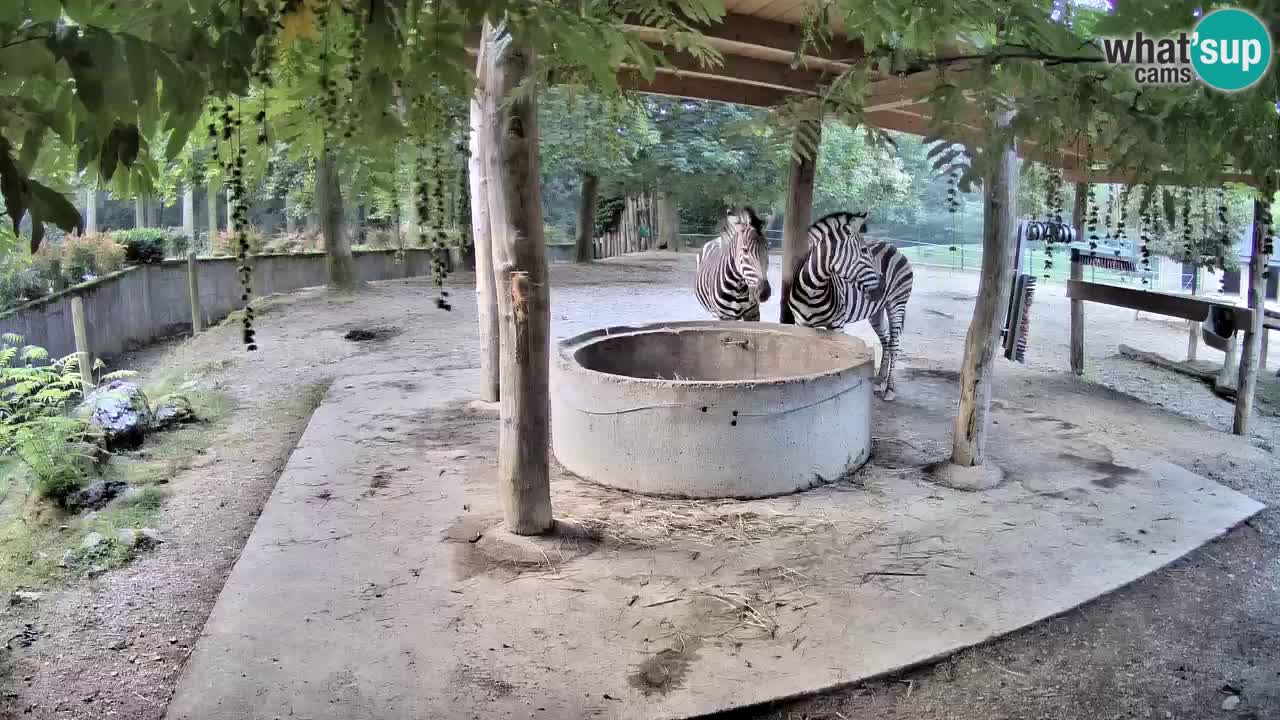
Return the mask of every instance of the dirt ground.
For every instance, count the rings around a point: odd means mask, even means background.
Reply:
[[[202,382],[230,394],[239,405],[210,449],[172,480],[160,527],[165,543],[124,568],[46,595],[38,605],[8,608],[0,618],[8,649],[0,649],[0,718],[161,718],[182,666],[283,465],[326,384],[340,375],[471,367],[477,363],[477,336],[470,276],[453,278],[453,312],[435,310],[431,285],[423,281],[384,283],[349,297],[314,289],[267,301],[258,315],[259,353],[244,352],[236,325],[221,325],[192,340],[142,352],[121,362],[154,377],[178,368],[206,367]],[[745,718],[1151,718],[1280,717],[1280,516],[1270,509],[1223,539],[1159,573],[1076,611],[913,673],[813,699],[739,714]],[[1068,304],[1060,287],[1047,287],[1037,293],[1027,365],[1000,362],[996,396],[1111,435],[1116,441],[1142,447],[1270,505],[1280,504],[1280,463],[1270,449],[1280,443],[1280,423],[1256,416],[1249,445],[1220,432],[1230,427],[1232,406],[1192,379],[1114,356],[1120,342],[1180,359],[1186,348],[1186,326],[1101,306],[1088,306],[1087,371],[1084,381],[1067,374]],[[552,331],[559,338],[604,325],[703,317],[688,289],[693,263],[688,254],[619,257],[590,267],[556,266],[552,273]],[[920,268],[907,323],[902,384],[915,372],[956,371],[977,285],[976,274]],[[344,340],[349,330],[373,331],[369,340]],[[1201,359],[1222,355],[1201,347]],[[776,300],[764,315],[776,317]]]

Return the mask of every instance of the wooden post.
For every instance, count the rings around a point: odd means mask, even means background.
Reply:
[[[492,116],[495,112],[490,92],[485,86],[486,47],[482,42],[477,63],[477,86],[470,102],[469,168],[472,232],[475,248],[477,313],[479,330],[481,379],[479,393],[484,402],[498,402],[500,383],[499,318],[493,259],[493,240],[490,217],[490,197],[497,189],[487,173],[491,164],[486,155],[494,151],[492,133],[485,126],[485,122],[494,122]],[[416,224],[416,204],[411,197],[407,205]]]
[[[1252,248],[1249,264],[1249,281],[1247,293],[1247,304],[1254,311],[1251,326],[1245,329],[1241,351],[1238,388],[1233,423],[1233,433],[1237,435],[1247,435],[1257,382],[1265,306],[1264,297],[1266,281],[1263,276],[1269,259],[1265,252],[1266,239],[1263,218],[1265,210],[1263,201],[1271,201],[1271,196],[1254,200]]]
[[[784,223],[782,274],[782,284],[780,298],[780,322],[784,324],[795,324],[788,300],[792,283],[808,250],[807,232],[809,227],[812,209],[818,141],[814,142],[813,156],[806,156],[807,151],[800,140],[801,131],[797,129],[797,136],[793,141],[792,155],[789,164],[788,185]],[[807,131],[820,138],[821,132],[821,122],[805,120]]]
[[[1197,321],[1188,321],[1188,345],[1187,358],[1189,362],[1193,362],[1197,359],[1198,349],[1198,345],[1201,333],[1201,323]],[[1195,296],[1198,292],[1199,267],[1195,267],[1191,287],[1191,295]]]
[[[597,202],[598,177],[595,173],[588,171],[582,171],[581,178],[579,208],[577,233],[575,240],[575,261],[579,263],[586,263],[592,260],[592,252],[591,243],[593,237]]]
[[[71,299],[71,313],[76,351],[84,392],[87,393],[96,386],[93,378],[92,359],[88,338],[87,327],[83,299],[78,295],[73,295]]]
[[[549,483],[549,375],[550,313],[540,188],[536,94],[526,92],[513,97],[514,90],[533,74],[535,59],[531,50],[516,43],[508,33],[498,33],[486,22],[482,40],[485,46],[483,84],[491,99],[481,143],[493,143],[486,155],[488,177],[495,187],[488,195],[493,241],[494,279],[502,284],[497,295],[501,314],[500,424],[498,458],[499,488],[507,530],[520,535],[544,534],[553,528]]]
[[[1070,303],[1070,370],[1078,376],[1084,375],[1085,354],[1084,343],[1085,333],[1084,302],[1073,299]],[[1083,238],[1086,219],[1088,183],[1078,181],[1075,185],[1075,195],[1073,204],[1072,221],[1076,237]],[[1070,280],[1083,280],[1083,263],[1075,261],[1073,252],[1070,270]]]
[[[1224,363],[1217,376],[1215,383],[1215,388],[1237,390],[1239,386],[1239,333],[1232,333],[1227,340]]]
[[[959,408],[955,424],[951,462],[960,466],[983,465],[985,438],[989,422],[988,416],[1000,322],[1005,310],[1004,303],[1010,294],[1015,243],[1017,160],[1012,142],[1006,133],[1012,114],[1005,111],[996,119],[998,143],[991,148],[991,168],[983,184],[984,204],[984,240],[980,281],[973,317],[967,333],[961,371]]]
[[[202,306],[200,300],[198,277],[198,268],[197,251],[193,242],[188,252],[187,263],[189,299],[192,321],[192,332],[193,336],[200,333],[203,328]]]

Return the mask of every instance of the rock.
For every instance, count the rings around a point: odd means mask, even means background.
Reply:
[[[96,548],[106,541],[106,539],[101,533],[94,531],[85,536],[81,543],[80,548],[83,550],[91,550]]]
[[[64,553],[58,564],[61,567],[65,568],[74,563],[75,557],[75,551],[67,548]]]
[[[197,419],[189,399],[185,396],[180,394],[171,394],[163,397],[158,400],[152,410],[152,426],[157,429],[166,429],[179,424],[193,422]]]
[[[1230,695],[1224,699],[1221,706],[1223,710],[1228,711],[1234,710],[1241,704],[1241,697],[1237,695]]]
[[[122,380],[116,380],[90,394],[81,405],[80,413],[88,416],[89,421],[101,429],[108,449],[135,448],[142,443],[145,433],[152,424],[152,414],[145,393],[137,384]]]
[[[128,644],[126,638],[120,638],[111,643],[108,647],[108,649],[113,650],[125,650]]]
[[[119,543],[127,548],[144,549],[155,545],[161,542],[158,532],[151,528],[136,529],[126,528],[118,528],[116,538]]]
[[[18,589],[14,591],[11,595],[9,600],[9,604],[14,606],[24,604],[29,604],[38,602],[42,598],[42,593],[38,592]]]
[[[65,502],[67,508],[72,511],[87,510],[96,510],[101,508],[114,498],[129,489],[128,483],[115,480],[97,480],[89,485],[69,495]]]

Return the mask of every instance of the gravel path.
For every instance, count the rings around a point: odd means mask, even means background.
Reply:
[[[202,384],[228,391],[239,404],[210,450],[173,478],[160,529],[167,542],[127,567],[46,595],[38,606],[9,608],[0,618],[6,639],[30,625],[36,641],[0,653],[0,718],[161,718],[177,676],[287,457],[326,384],[340,375],[475,366],[477,340],[470,276],[454,278],[454,312],[435,310],[430,284],[420,281],[382,283],[350,297],[313,289],[269,300],[258,316],[259,353],[242,351],[236,326],[219,326],[190,341],[142,352],[125,362],[151,376],[203,366]],[[1088,607],[915,673],[799,703],[742,715],[763,718],[1143,718],[1280,717],[1280,572],[1277,515],[1269,510],[1217,544]],[[1256,417],[1253,447],[1221,433],[1230,427],[1232,407],[1195,381],[1114,356],[1119,342],[1178,358],[1185,353],[1186,327],[1113,308],[1088,305],[1088,372],[1083,382],[1067,373],[1068,303],[1060,286],[1038,291],[1027,365],[999,364],[997,395],[1109,434],[1118,441],[1155,449],[1173,461],[1271,504],[1280,504],[1276,458],[1264,449],[1280,443],[1274,419]],[[689,289],[693,255],[653,254],[612,259],[590,267],[556,266],[552,272],[552,334],[561,338],[602,325],[702,318]],[[906,366],[956,370],[978,282],[975,274],[921,268],[902,346]],[[342,338],[351,329],[383,330],[379,339],[356,343]],[[1241,696],[1234,711],[1224,711],[1225,687]],[[776,299],[766,307],[765,317],[777,317]],[[874,334],[865,326],[854,332],[872,341]],[[1202,360],[1222,355],[1202,347]]]

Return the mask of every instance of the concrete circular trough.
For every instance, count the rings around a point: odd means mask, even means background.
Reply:
[[[604,328],[561,341],[553,358],[551,379],[553,453],[566,469],[590,481],[644,494],[698,498],[752,498],[797,492],[838,478],[869,460],[873,357],[865,342],[847,335],[769,323],[730,323],[705,321]]]

